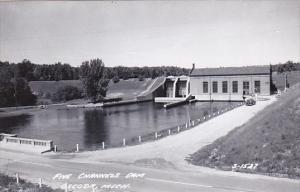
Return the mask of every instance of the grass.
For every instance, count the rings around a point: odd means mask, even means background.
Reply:
[[[113,83],[111,80],[108,87],[107,96],[110,97],[121,97],[124,99],[134,99],[144,91],[148,88],[147,87],[151,85],[154,80],[150,78],[146,78],[142,81],[138,81],[140,80],[137,78],[134,78],[126,80],[121,80],[117,83]]]
[[[67,86],[67,85],[72,86],[79,87],[77,88],[82,89],[82,84],[80,80],[62,80],[60,81],[33,81],[29,82],[29,85],[32,91],[38,93],[43,94],[50,93],[51,95],[56,92],[59,88]]]
[[[120,97],[124,99],[124,100],[129,99],[134,99],[144,91],[151,85],[154,80],[150,78],[147,78],[140,82],[138,78],[134,78],[126,80],[121,80],[117,83],[112,82],[111,80],[108,86],[107,97]],[[48,104],[52,103],[50,99],[45,98],[45,97],[47,93],[52,95],[54,93],[60,88],[69,85],[77,87],[82,90],[82,85],[80,80],[63,80],[61,81],[33,81],[29,82],[32,91],[36,93],[40,93],[38,94],[43,96],[39,98],[39,102],[42,103],[48,103]]]
[[[281,73],[273,72],[272,75],[273,82],[278,89],[280,90],[284,90],[285,86],[285,73]],[[290,71],[292,72],[287,72],[287,77],[288,83],[292,86],[300,82],[300,71]]]
[[[19,180],[19,184],[16,183],[16,178],[11,177],[0,173],[0,191],[3,192],[63,192],[63,190],[57,189],[53,189],[47,186],[44,185],[43,184],[41,188],[36,184],[31,183],[26,181],[22,179]]]
[[[300,85],[299,83],[282,95],[276,103],[267,107],[259,113],[244,125],[233,130],[225,136],[206,146],[190,156],[187,160],[194,165],[205,166],[226,170],[232,170],[232,166],[236,164],[240,165],[249,163],[258,164],[257,168],[252,170],[243,168],[237,169],[237,171],[246,172],[258,173],[277,176],[296,178],[300,178],[300,92]]]

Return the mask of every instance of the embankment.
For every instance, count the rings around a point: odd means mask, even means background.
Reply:
[[[206,146],[195,153],[189,158],[189,162],[195,165],[214,167],[225,170],[232,170],[232,167],[237,167],[236,171],[259,173],[270,175],[277,175],[291,177],[300,177],[300,97],[300,84],[294,86],[281,96],[278,101],[264,109],[246,123],[230,132],[225,136]],[[253,170],[246,166],[242,167],[240,166],[244,164],[257,164]]]

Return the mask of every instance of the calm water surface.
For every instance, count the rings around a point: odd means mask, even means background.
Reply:
[[[166,130],[183,124],[190,119],[196,119],[217,111],[233,104],[226,102],[198,102],[191,104],[184,105],[168,109],[164,109],[162,104],[157,104],[150,102],[144,103],[112,107],[101,109],[86,109],[82,108],[74,109],[66,109],[66,108],[42,110],[33,112],[19,116],[0,118],[0,132],[17,134],[20,137],[51,140],[62,150],[74,150],[77,143],[82,148],[89,150],[99,148],[102,141],[110,145],[116,145],[122,143],[123,138],[129,139],[138,137],[140,135],[146,135],[157,131]]]

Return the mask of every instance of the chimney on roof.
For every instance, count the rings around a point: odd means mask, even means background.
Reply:
[[[195,68],[195,63],[192,64],[192,69],[190,70],[189,75],[191,75],[191,74]]]

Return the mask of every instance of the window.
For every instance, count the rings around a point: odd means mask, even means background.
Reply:
[[[232,92],[234,93],[238,93],[238,81],[232,81]]]
[[[245,95],[249,95],[249,81],[243,81],[243,94]]]
[[[260,81],[254,81],[254,92],[256,93],[260,93]]]
[[[217,81],[213,81],[212,83],[213,89],[213,93],[217,93],[218,91],[218,82]]]
[[[227,93],[228,91],[228,85],[227,81],[223,81],[222,84],[222,91],[223,93]]]
[[[208,93],[208,82],[203,82],[203,93]]]

